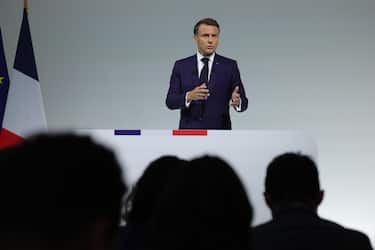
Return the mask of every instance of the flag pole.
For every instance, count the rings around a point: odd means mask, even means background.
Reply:
[[[28,10],[28,0],[24,0],[24,8],[27,12]]]

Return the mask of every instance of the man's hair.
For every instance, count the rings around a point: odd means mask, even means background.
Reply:
[[[125,205],[125,211],[124,218],[127,223],[141,224],[145,224],[150,221],[159,199],[165,191],[171,179],[176,177],[186,164],[187,162],[174,156],[163,156],[151,162],[147,167],[128,196]]]
[[[275,157],[268,166],[265,181],[265,193],[270,196],[273,202],[279,203],[306,202],[314,200],[320,191],[319,176],[317,168],[313,160],[308,156],[297,153],[286,153]]]
[[[123,195],[127,188],[124,182],[120,166],[112,152],[106,148],[93,142],[89,137],[64,134],[62,135],[41,135],[34,137],[15,147],[0,151],[0,194],[1,200],[0,217],[1,225],[0,244],[11,245],[18,244],[23,247],[27,244],[36,244],[45,247],[61,246],[80,239],[83,232],[88,232],[99,221],[103,219],[109,222],[109,229],[106,236],[111,237],[113,232],[119,221],[121,202]]]
[[[244,187],[238,176],[229,164],[220,158],[211,156],[204,156],[190,161],[187,167],[183,168],[182,174],[176,177],[162,197],[159,206],[156,210],[152,227],[151,240],[154,245],[150,248],[160,249],[248,249],[249,245],[249,228],[251,224],[253,213],[252,207]]]
[[[193,32],[195,36],[196,35],[198,34],[198,30],[200,26],[201,25],[203,24],[217,27],[220,32],[220,27],[218,23],[215,19],[211,18],[205,18],[200,20],[195,24]]]

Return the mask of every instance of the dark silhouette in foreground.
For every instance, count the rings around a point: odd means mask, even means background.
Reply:
[[[178,176],[187,162],[185,161],[173,156],[164,156],[157,159],[149,164],[129,195],[125,203],[125,214],[124,218],[126,222],[126,226],[121,226],[119,231],[118,238],[119,249],[124,250],[146,249],[148,244],[147,240],[151,221],[155,210],[158,205],[160,198],[167,189],[170,181],[178,177]]]
[[[272,212],[272,220],[254,228],[253,235],[254,249],[257,250],[322,250],[371,250],[372,248],[368,238],[365,234],[345,228],[333,222],[324,219],[318,216],[317,211],[318,207],[322,201],[324,193],[320,188],[319,177],[317,168],[315,164],[308,156],[292,153],[287,153],[277,157],[268,165],[265,183],[265,200]]]
[[[42,135],[26,140],[20,145],[0,151],[0,195],[1,199],[0,214],[0,249],[7,249],[24,250],[28,249],[69,250],[83,249],[88,250],[103,250],[111,247],[113,237],[118,225],[122,198],[127,188],[123,181],[120,167],[112,151],[95,143],[88,137],[65,134],[63,135]]]
[[[229,164],[217,157],[206,156],[192,160],[183,170],[181,175],[172,182],[165,193],[156,209],[152,224],[151,241],[153,249],[159,249],[190,250],[195,249],[206,250],[229,249],[234,250],[245,249],[249,249],[248,234],[252,219],[252,208],[244,188],[239,178]]]

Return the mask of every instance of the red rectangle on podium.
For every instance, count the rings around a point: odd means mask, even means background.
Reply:
[[[206,130],[173,130],[173,136],[206,136],[208,135],[208,131]]]

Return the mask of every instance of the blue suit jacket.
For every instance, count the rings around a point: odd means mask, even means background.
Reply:
[[[166,100],[166,104],[169,109],[180,109],[180,116],[179,129],[231,129],[231,122],[229,112],[231,95],[236,86],[239,86],[241,98],[241,112],[246,111],[248,104],[248,100],[240,77],[240,73],[236,61],[216,54],[214,60],[211,71],[210,79],[208,83],[208,87],[210,95],[206,101],[192,101],[187,109],[185,105],[185,97],[187,92],[192,90],[201,84],[199,79],[197,67],[197,56],[195,55],[176,61],[171,75],[170,84]]]

